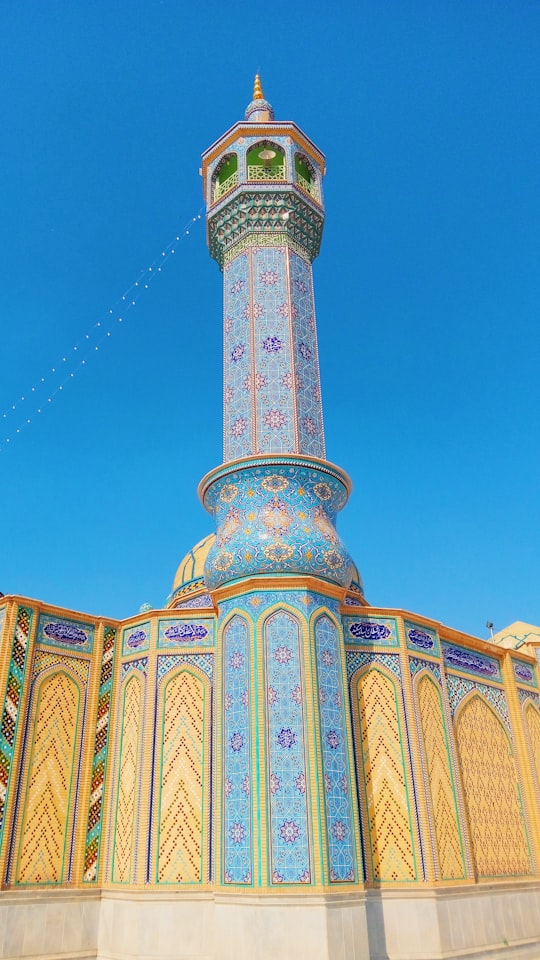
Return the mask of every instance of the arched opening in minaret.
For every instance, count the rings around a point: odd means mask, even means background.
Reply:
[[[297,185],[311,196],[318,200],[317,177],[313,166],[306,156],[297,153],[294,158],[295,172],[295,181]]]
[[[212,177],[212,199],[214,203],[238,184],[238,157],[236,153],[231,153],[224,156],[217,165]]]
[[[247,152],[247,181],[285,181],[285,158],[283,149],[271,141],[262,141],[252,146]]]

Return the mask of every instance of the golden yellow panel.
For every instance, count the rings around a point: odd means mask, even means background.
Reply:
[[[462,775],[463,790],[467,811],[471,843],[475,869],[479,878],[527,875],[531,873],[531,866],[515,763],[512,755],[510,742],[502,723],[488,704],[478,693],[467,700],[458,715],[456,726],[456,738]]]
[[[441,879],[458,879],[466,877],[458,815],[443,715],[441,693],[436,683],[424,673],[419,682],[417,689],[418,710],[421,723],[423,759],[428,787],[432,821],[440,875]]]
[[[141,696],[140,681],[137,676],[132,676],[125,689],[122,734],[117,802],[116,825],[114,842],[113,881],[123,883],[129,882],[133,877],[136,834],[135,816],[137,789],[137,776],[141,713]]]
[[[185,669],[172,678],[166,686],[163,710],[162,754],[157,879],[159,883],[201,882],[203,878],[203,814],[205,763],[205,740],[210,743],[207,718],[207,687],[204,681]]]
[[[526,706],[525,715],[532,757],[536,774],[536,784],[540,790],[540,712],[530,703]]]
[[[417,877],[404,754],[400,730],[400,715],[396,683],[377,669],[369,669],[360,675],[356,686],[355,723],[360,780],[368,824],[368,839],[371,849],[371,879],[377,882],[396,882],[413,881]]]
[[[42,680],[37,692],[26,795],[19,847],[19,857],[16,880],[19,884],[58,883],[66,880],[69,858],[68,842],[70,833],[71,808],[70,797],[75,770],[75,749],[78,738],[79,691],[75,682],[64,673],[57,673]]]

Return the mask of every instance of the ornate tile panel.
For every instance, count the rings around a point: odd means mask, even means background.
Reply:
[[[39,617],[37,635],[37,643],[72,650],[76,649],[86,653],[92,653],[95,628],[93,624],[42,614]]]
[[[182,619],[165,619],[159,621],[158,630],[158,648],[164,648],[194,646],[203,646],[214,645],[214,621],[207,619],[188,620]]]
[[[53,667],[65,667],[77,676],[86,684],[88,679],[90,664],[90,660],[51,653],[38,649],[35,653],[31,670],[32,682],[42,672]]]
[[[487,656],[466,648],[444,642],[441,644],[445,664],[447,668],[458,670],[467,673],[479,675],[489,678],[498,682],[502,682],[499,661],[493,657]]]
[[[191,598],[175,605],[175,609],[211,608],[213,607],[213,603],[210,594],[207,593]]]
[[[121,682],[123,682],[128,674],[135,670],[141,672],[146,678],[148,671],[148,656],[136,659],[122,663],[121,670]]]
[[[369,647],[376,645],[395,647],[399,646],[399,640],[396,620],[392,618],[379,617],[364,615],[352,617],[344,616],[343,620],[345,632],[345,641],[348,645],[352,644],[360,646]]]
[[[223,818],[224,882],[250,884],[252,880],[251,773],[250,714],[250,655],[248,622],[237,614],[226,626],[223,635],[223,769],[224,773],[223,794],[224,814]]]
[[[150,640],[150,622],[146,622],[137,624],[124,629],[122,635],[122,656],[130,655],[135,652],[143,652],[148,649]]]
[[[440,646],[436,631],[429,628],[423,625],[418,625],[406,620],[404,626],[405,630],[407,647],[417,652],[421,651],[434,656],[440,656]]]
[[[308,817],[306,793],[308,783],[304,747],[305,732],[304,719],[304,694],[300,655],[300,638],[299,623],[285,611],[278,611],[266,621],[264,630],[268,773],[267,791],[270,808],[270,858],[272,883],[311,883]]]
[[[321,737],[323,758],[324,792],[328,857],[331,882],[356,880],[354,847],[354,833],[350,792],[349,765],[344,718],[344,710],[340,666],[340,637],[335,625],[328,616],[323,615],[316,621],[315,634],[321,725]]]
[[[522,661],[512,657],[513,670],[516,682],[519,685],[538,687],[537,675],[534,666],[527,664]]]

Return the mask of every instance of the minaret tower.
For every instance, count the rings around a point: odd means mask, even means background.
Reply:
[[[218,610],[219,663],[216,714],[218,787],[214,825],[216,883],[233,890],[313,892],[359,881],[358,819],[353,815],[355,791],[339,606],[356,571],[335,529],[335,516],[349,498],[348,476],[326,461],[311,263],[319,252],[324,216],[322,182],[325,166],[323,154],[294,123],[276,121],[256,76],[253,98],[244,117],[203,154],[202,170],[210,252],[224,273],[224,463],[205,477],[200,486],[201,499],[216,521],[216,538],[207,555],[204,576]]]

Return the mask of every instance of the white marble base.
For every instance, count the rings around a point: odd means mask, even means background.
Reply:
[[[362,891],[355,895],[254,897],[226,894],[153,893],[104,891],[101,896],[61,891],[8,891],[0,894],[0,960],[459,960],[540,960],[540,884],[518,883],[421,891]]]

